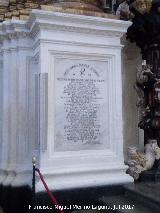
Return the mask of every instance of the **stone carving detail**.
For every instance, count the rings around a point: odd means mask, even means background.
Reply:
[[[106,96],[102,94],[107,90],[107,77],[106,72],[102,73],[103,68],[106,64],[105,62],[89,61],[77,60],[73,62],[69,60],[61,60],[61,67],[59,70],[59,65],[57,61],[57,67],[56,88],[59,88],[59,92],[57,89],[56,98],[56,103],[57,101],[56,110],[55,123],[57,124],[55,130],[55,151],[66,151],[94,149],[102,149],[108,145],[105,139],[106,135],[104,132],[107,131],[108,124],[107,123],[107,116],[103,115],[107,113],[107,91]],[[61,113],[59,110],[61,107]],[[60,69],[62,70],[60,73]]]
[[[151,105],[149,101],[148,103],[145,96],[145,92],[144,92],[146,88],[149,84],[151,82],[159,82],[158,79],[155,78],[155,74],[152,72],[151,67],[152,66],[146,65],[146,61],[143,61],[143,62],[142,66],[137,67],[137,75],[136,82],[134,86],[135,91],[136,90],[138,97],[137,105],[139,112],[140,115],[139,120],[139,127],[143,129],[147,129],[151,127],[153,128],[153,120],[150,114],[151,114]],[[153,84],[155,85],[155,89],[157,88],[158,88],[158,84]],[[157,90],[157,96],[159,92],[159,90],[158,89]]]
[[[142,0],[129,0],[127,1],[130,6],[130,10],[134,13],[138,13],[142,15],[144,15],[146,13],[150,13],[152,6],[152,4],[155,4],[153,3],[158,4],[155,2],[159,2],[156,0],[144,0],[146,1]]]
[[[66,131],[68,141],[72,140],[75,142],[81,141],[83,143],[100,143],[97,139],[98,137],[100,125],[98,121],[98,109],[99,107],[97,103],[95,103],[95,99],[100,91],[92,81],[86,81],[84,82],[79,80],[73,82],[71,81],[65,89],[63,94],[67,94],[68,97],[66,103],[65,102],[66,107],[65,108],[67,113],[66,114],[66,118],[68,125],[65,126],[65,133]],[[84,97],[84,93],[86,94]]]
[[[152,169],[153,166],[155,162],[155,160],[159,160],[160,158],[160,148],[158,147],[157,140],[151,140],[151,138],[145,146],[145,148],[144,153],[139,152],[137,148],[135,147],[129,147],[128,150],[128,159],[126,163],[129,167],[129,168],[127,171],[128,175],[129,174],[136,180],[138,179],[140,174],[144,171]]]
[[[129,9],[129,5],[128,5],[127,1],[122,1],[124,2],[120,3],[116,11],[116,14],[120,19],[125,20],[129,20],[131,17],[131,13]]]
[[[144,118],[146,118],[150,112],[150,109],[148,105],[146,104],[144,92],[144,85],[147,84],[147,83],[154,74],[152,72],[150,68],[150,66],[146,65],[144,61],[144,65],[143,63],[141,67],[141,65],[137,67],[137,75],[136,82],[134,86],[134,88],[136,91],[138,96],[138,100],[136,105],[137,105],[139,112],[139,126],[144,125]]]
[[[140,18],[142,15],[149,14],[153,8],[153,6],[159,8],[160,4],[159,0],[125,0],[112,0],[113,7],[115,12],[116,12],[116,15],[118,15],[120,19],[127,20],[131,19],[135,17],[135,15],[138,15]]]

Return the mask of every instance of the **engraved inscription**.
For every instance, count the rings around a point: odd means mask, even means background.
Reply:
[[[55,148],[57,151],[70,150],[76,150],[87,149],[95,147],[104,147],[104,141],[103,134],[105,118],[101,118],[104,106],[106,102],[106,97],[104,91],[102,91],[106,89],[106,80],[103,75],[102,77],[99,71],[92,65],[88,63],[75,63],[62,71],[64,72],[56,76],[57,90],[60,85],[59,91],[60,89],[59,96],[57,99],[59,102],[59,107],[62,109],[63,125],[58,125],[58,122],[56,122],[57,127],[55,144]]]
[[[97,100],[99,92],[98,88],[96,87],[94,82],[91,80],[76,79],[72,79],[69,83],[64,89],[64,95],[62,98],[66,100],[64,105],[66,114],[67,125],[64,126],[66,137],[68,141],[80,142],[85,143],[100,143],[99,136],[99,131],[100,125],[98,117],[99,104],[97,104]]]

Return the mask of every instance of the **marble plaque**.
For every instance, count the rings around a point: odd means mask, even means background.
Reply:
[[[65,59],[60,58],[55,60],[55,129],[55,140],[54,147],[55,151],[68,151],[91,150],[98,150],[102,149],[107,148],[109,144],[108,109],[108,94],[107,71],[107,61],[72,59]]]

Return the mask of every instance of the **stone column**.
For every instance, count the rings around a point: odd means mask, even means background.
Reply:
[[[54,6],[63,6],[61,7],[65,8],[77,9],[90,11],[101,12],[102,10],[103,0],[55,0]]]

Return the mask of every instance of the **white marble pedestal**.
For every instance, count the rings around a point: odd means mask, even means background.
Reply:
[[[32,156],[37,155],[37,165],[45,177],[46,181],[51,189],[59,189],[94,186],[125,183],[133,181],[129,175],[125,174],[126,168],[124,164],[123,147],[124,143],[123,134],[122,100],[121,50],[122,46],[120,40],[125,33],[130,23],[118,20],[86,16],[67,14],[33,10],[30,17],[29,21],[18,21],[14,20],[5,22],[0,25],[1,43],[1,76],[2,94],[1,99],[2,111],[1,115],[2,123],[0,159],[1,182],[5,185],[11,184],[13,186],[27,184],[31,184]],[[37,191],[43,190],[42,184],[37,180]]]

